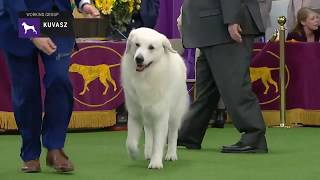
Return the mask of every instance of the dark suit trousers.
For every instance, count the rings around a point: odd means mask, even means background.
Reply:
[[[206,132],[211,115],[219,100],[219,91],[233,122],[234,125],[242,135],[240,142],[246,145],[250,145],[255,147],[264,149],[267,148],[265,134],[266,128],[262,116],[259,104],[257,99],[251,88],[251,83],[249,73],[249,69],[251,57],[251,51],[253,40],[251,37],[244,37],[244,42],[240,44],[236,43],[232,43],[224,44],[201,48],[201,54],[197,61],[196,99],[191,106],[190,110],[185,117],[185,120],[179,132],[179,139],[190,143],[201,144]]]
[[[39,158],[41,151],[41,134],[43,146],[50,150],[51,149],[59,149],[64,147],[67,129],[72,111],[73,107],[73,96],[71,83],[70,83],[68,70],[70,61],[70,54],[71,50],[69,46],[59,46],[60,42],[54,42],[59,45],[57,52],[50,56],[40,53],[45,69],[45,76],[43,80],[46,92],[44,102],[44,114],[42,111],[42,106],[40,82],[38,63],[38,56],[39,52],[35,51],[31,57],[20,57],[10,53],[6,52],[7,60],[12,86],[12,100],[15,119],[22,138],[21,158],[25,161],[31,160]]]

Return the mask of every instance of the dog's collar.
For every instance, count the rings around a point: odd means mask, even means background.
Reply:
[[[140,67],[138,67],[138,64],[136,70],[138,72],[142,72],[143,71],[150,66],[153,62],[152,60],[151,63],[150,61],[147,65],[143,65]]]

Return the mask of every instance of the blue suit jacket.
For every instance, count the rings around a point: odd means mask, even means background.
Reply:
[[[4,10],[4,4],[3,0],[0,0],[0,16],[3,14]]]
[[[0,0],[2,1],[3,7],[2,15],[0,15],[0,48],[18,56],[27,56],[31,54],[34,50],[36,48],[29,39],[22,39],[18,37],[18,16],[19,12],[24,11],[51,11],[54,4],[58,7],[60,11],[72,11],[71,7],[70,0]],[[79,5],[80,0],[76,0],[77,5]]]
[[[296,31],[288,33],[287,38],[287,40],[294,40],[303,42],[307,42],[307,38],[305,34],[305,32],[297,32]],[[320,26],[319,29],[315,31],[314,32],[314,36],[315,34],[314,40],[315,42],[319,42],[320,36]]]
[[[131,24],[130,24],[128,28],[129,32],[126,33],[128,33],[134,28],[145,27],[152,28],[156,25],[160,7],[160,1],[158,0],[142,0],[141,3],[141,8],[139,13],[132,16],[133,20]]]
[[[159,14],[160,5],[160,1],[158,0],[142,0],[141,2],[141,6],[140,15],[143,23],[143,27],[147,27],[152,28],[156,25],[158,16]]]

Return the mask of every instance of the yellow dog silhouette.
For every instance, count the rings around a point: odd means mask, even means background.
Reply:
[[[279,68],[274,68],[262,67],[256,68],[250,67],[250,73],[251,81],[252,83],[260,79],[265,87],[264,95],[265,94],[267,94],[269,90],[270,87],[268,83],[272,84],[275,88],[275,91],[278,92],[278,86],[276,82],[272,79],[271,72],[273,70],[279,70]]]
[[[78,64],[74,63],[76,64],[72,64],[69,68],[69,72],[75,72],[81,75],[84,81],[84,84],[82,92],[79,93],[79,95],[84,95],[85,92],[90,90],[89,89],[88,86],[90,82],[94,81],[95,79],[99,78],[99,80],[105,87],[103,94],[104,96],[107,92],[109,87],[107,80],[108,81],[113,85],[113,90],[116,91],[117,87],[116,88],[116,84],[111,75],[109,66],[105,64],[96,65],[94,66],[90,66]]]

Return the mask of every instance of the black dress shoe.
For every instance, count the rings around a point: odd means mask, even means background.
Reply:
[[[224,153],[268,153],[268,149],[260,149],[252,146],[246,145],[241,145],[241,143],[237,142],[239,143],[237,143],[233,145],[227,146],[223,146],[221,152]]]
[[[211,127],[216,128],[224,128],[225,123],[227,118],[227,113],[225,109],[218,109],[217,108],[216,113],[213,119],[214,119],[213,123],[212,123]]]
[[[213,124],[212,123],[212,128],[224,128],[225,123],[226,122],[222,121],[215,120]]]
[[[225,148],[231,148],[237,146],[241,146],[241,142],[237,142],[237,143],[230,145],[226,145],[222,146],[223,150]]]
[[[183,146],[187,148],[188,149],[197,150],[201,149],[201,145],[192,143],[185,142],[180,140],[177,141],[177,146]]]

